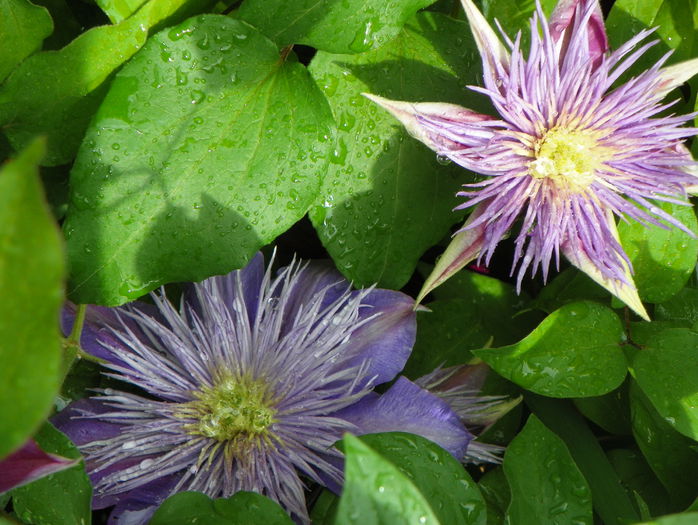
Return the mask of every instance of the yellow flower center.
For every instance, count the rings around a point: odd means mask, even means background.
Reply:
[[[195,393],[196,400],[186,403],[176,415],[184,418],[197,420],[185,426],[189,434],[204,436],[221,442],[245,440],[258,437],[266,437],[270,427],[275,421],[276,412],[271,393],[265,382],[247,377],[238,378],[226,377],[217,382],[213,387],[206,387]]]
[[[596,177],[595,172],[605,158],[604,153],[593,133],[581,131],[568,131],[557,128],[553,128],[545,133],[534,145],[535,159],[529,163],[529,174],[538,179],[549,179],[559,187],[579,192],[584,190],[593,183]]]

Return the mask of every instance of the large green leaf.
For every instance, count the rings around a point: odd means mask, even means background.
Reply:
[[[178,17],[188,10],[207,5],[210,0],[152,0],[132,17],[116,25],[95,27],[82,34],[61,50],[36,53],[22,63],[0,88],[0,121],[3,131],[15,149],[21,149],[40,133],[48,136],[48,152],[43,161],[44,166],[68,163],[74,157],[89,121],[104,95],[110,75],[139,50],[146,40],[150,28],[165,20]]]
[[[317,197],[332,140],[333,120],[325,99],[292,54],[284,61],[274,44],[246,23],[219,15],[203,15],[152,37],[142,51],[117,75],[86,136],[71,175],[72,194],[65,226],[72,277],[68,293],[78,302],[121,304],[169,281],[195,281],[241,267],[263,245],[268,243],[302,217]]]
[[[434,99],[472,106],[486,97],[466,93],[462,85],[477,83],[480,72],[479,59],[467,25],[436,13],[421,13],[411,20],[394,40],[379,49],[358,55],[335,55],[319,52],[310,65],[310,71],[328,98],[339,126],[339,133],[320,199],[309,215],[321,239],[340,271],[360,286],[377,282],[383,287],[400,288],[407,282],[423,252],[447,234],[449,226],[461,217],[451,211],[458,201],[454,196],[460,185],[471,180],[466,171],[456,166],[440,166],[434,153],[407,134],[393,117],[362,96],[361,92],[369,92],[395,99],[421,101]]]
[[[26,0],[0,0],[0,42],[2,42],[2,51],[0,55],[0,83],[8,75],[13,68],[29,55],[40,48],[42,41],[53,31],[53,22],[47,10],[43,7],[37,6]]]
[[[669,512],[669,495],[640,452],[634,449],[613,449],[608,452],[608,458],[631,496],[635,499],[639,496],[647,506],[653,516]]]
[[[618,229],[622,244],[633,265],[635,279],[641,299],[653,303],[664,302],[678,292],[683,287],[695,268],[698,255],[698,240],[673,226],[669,229],[653,226],[645,227],[640,222],[620,222]],[[663,203],[660,207],[675,217],[691,230],[698,233],[698,224],[692,207]]]
[[[259,29],[280,46],[297,43],[309,45],[323,51],[335,53],[361,53],[381,46],[396,36],[406,21],[420,9],[431,4],[436,0],[409,0],[378,2],[371,0],[298,0],[291,2],[284,0],[244,0],[236,15]]]
[[[698,468],[698,454],[695,448],[695,442],[675,431],[656,410],[650,401],[634,381],[630,384],[630,403],[632,418],[633,434],[638,445],[649,465],[667,490],[673,505],[683,508],[695,499],[698,489],[698,478],[694,475]]]
[[[688,329],[676,328],[665,330],[649,340],[646,347],[636,353],[632,361],[632,369],[638,384],[664,419],[680,432],[694,440],[698,440],[698,333]]]
[[[89,525],[91,521],[92,488],[83,462],[69,469],[53,474],[16,489],[12,493],[14,510],[21,519],[33,525],[71,525],[80,524]],[[34,438],[44,451],[73,459],[80,458],[80,453],[67,437],[47,422]]]
[[[259,494],[250,492],[237,492],[232,497],[226,498],[212,499],[199,492],[182,492],[169,497],[158,509],[149,523],[151,525],[188,525],[198,523],[209,525],[250,525],[255,524],[276,525],[293,525],[291,519],[277,503]]]
[[[507,523],[511,525],[529,525],[533,523],[544,523],[549,525],[592,524],[591,494],[587,483],[576,465],[563,441],[538,420],[535,416],[531,415],[524,428],[509,445],[504,457],[503,466],[511,491],[511,502],[507,510]]]
[[[698,512],[691,512],[689,513],[675,514],[663,516],[653,520],[640,523],[637,525],[695,525],[698,521]]]
[[[21,445],[36,429],[49,412],[60,384],[61,342],[58,323],[60,309],[63,301],[64,255],[60,235],[43,196],[38,174],[38,164],[45,150],[44,141],[36,141],[14,160],[4,165],[0,172],[0,285],[4,298],[0,303],[0,432],[0,458]]]
[[[578,302],[566,305],[551,314],[528,336],[516,344],[499,348],[477,350],[472,353],[484,360],[501,375],[528,390],[551,397],[585,397],[602,395],[619,386],[626,374],[627,363],[620,346],[622,330],[619,318],[609,309],[594,302]]]
[[[693,287],[685,287],[670,299],[656,306],[654,312],[654,318],[659,321],[665,321],[673,323],[679,326],[696,329],[698,328],[698,289]]]
[[[400,523],[484,525],[486,520],[484,503],[476,485],[458,462],[444,450],[427,440],[418,436],[400,433],[386,433],[357,438],[348,434],[343,441],[346,458],[345,467],[345,482],[337,513],[336,525],[391,525]]]

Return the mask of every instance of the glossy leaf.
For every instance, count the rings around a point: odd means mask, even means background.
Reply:
[[[188,4],[206,5],[207,0],[152,0],[134,16],[116,25],[95,27],[82,34],[61,50],[43,52],[32,55],[17,68],[0,88],[0,121],[3,125],[3,131],[15,149],[21,149],[40,133],[48,136],[48,150],[42,164],[50,166],[67,163],[74,157],[91,117],[105,94],[109,78],[118,68],[139,50],[147,38],[149,29],[176,13],[179,17],[192,7]]]
[[[35,5],[27,0],[0,0],[0,40],[3,44],[2,53],[0,53],[0,83],[6,77],[15,66],[32,53],[40,48],[43,40],[50,35],[53,29],[53,22],[47,10],[43,7]]]
[[[420,9],[431,4],[436,0],[410,0],[377,2],[370,0],[297,0],[293,2],[282,0],[245,0],[235,15],[256,27],[281,47],[291,44],[305,44],[326,52],[339,53],[361,53],[381,46],[396,36],[406,21]]]
[[[199,492],[180,492],[170,497],[162,503],[149,522],[150,525],[187,525],[198,523],[209,525],[248,525],[260,523],[267,525],[293,525],[292,520],[277,503],[259,494],[251,492],[238,492],[228,498],[212,499]]]
[[[640,497],[646,504],[652,515],[660,515],[669,511],[669,495],[640,452],[634,449],[613,449],[608,452],[609,460],[613,466],[631,496]]]
[[[309,214],[322,242],[340,271],[358,285],[369,285],[378,282],[381,287],[400,288],[407,282],[423,252],[447,234],[450,225],[463,217],[451,211],[458,202],[454,195],[461,185],[472,180],[467,172],[456,166],[442,166],[437,162],[436,155],[406,133],[394,118],[360,94],[368,92],[396,99],[420,101],[436,98],[465,105],[482,104],[484,97],[466,92],[462,85],[476,83],[480,74],[479,59],[467,25],[436,13],[422,13],[413,18],[395,39],[379,49],[358,55],[333,55],[321,52],[316,55],[309,69],[329,100],[339,127],[339,133],[320,198]]]
[[[65,229],[72,272],[69,291],[74,301],[114,305],[128,301],[168,281],[196,281],[240,267],[259,249],[300,219],[317,197],[331,140],[333,121],[327,104],[303,67],[291,55],[284,61],[274,44],[246,23],[219,15],[203,15],[153,36],[143,50],[116,77],[86,136],[71,175],[72,193]]]
[[[659,321],[667,321],[677,324],[675,325],[695,329],[698,322],[698,289],[693,287],[686,287],[681,290],[669,300],[660,304],[655,307],[655,319]]]
[[[416,435],[401,433],[387,433],[361,436],[360,440],[393,464],[415,485],[426,498],[442,524],[461,523],[472,525],[485,525],[484,501],[477,486],[459,462],[454,459],[450,454],[430,441]]]
[[[632,363],[635,378],[639,386],[648,397],[661,416],[678,431],[693,439],[698,441],[698,333],[682,328],[664,330],[647,342],[647,346],[635,354]]]
[[[528,525],[532,523],[540,523],[566,525],[571,523],[580,524],[593,524],[590,492],[586,481],[575,464],[563,441],[552,432],[532,414],[524,428],[508,447],[504,457],[503,466],[511,491],[511,502],[507,510],[507,522],[511,525]]]
[[[579,302],[566,305],[549,315],[532,333],[516,344],[499,348],[477,350],[472,353],[485,361],[501,375],[528,390],[551,397],[585,397],[602,395],[619,386],[626,374],[626,360],[620,347],[622,331],[618,317],[608,308],[592,302]]]
[[[578,410],[586,417],[611,434],[626,435],[630,433],[630,415],[627,394],[627,386],[625,382],[621,387],[601,396],[575,399],[574,403]]]
[[[26,441],[48,414],[60,384],[61,342],[58,325],[59,313],[63,298],[64,261],[62,245],[59,234],[43,195],[38,176],[38,164],[45,150],[44,141],[36,141],[14,160],[4,165],[0,172],[0,288],[5,298],[0,305],[0,353],[0,458],[5,456]]]
[[[641,299],[648,302],[655,303],[666,301],[683,288],[695,267],[698,254],[698,240],[673,226],[669,229],[652,226],[647,227],[637,222],[620,222],[618,229],[622,244],[633,265],[634,277]],[[679,220],[692,231],[698,232],[698,222],[691,207],[663,203],[660,207]]]
[[[148,0],[96,0],[97,5],[100,7],[109,18],[112,23],[118,23],[127,18],[137,10],[141,6]]]
[[[630,393],[630,403],[632,418],[633,434],[638,445],[649,465],[667,490],[673,505],[682,508],[689,504],[698,495],[698,478],[694,475],[698,468],[698,453],[695,448],[695,442],[675,431],[655,409],[650,401],[635,382],[631,382]]]
[[[431,524],[462,523],[466,525],[485,525],[485,510],[484,503],[477,487],[459,463],[451,456],[436,445],[421,437],[402,433],[386,433],[357,438],[348,434],[343,440],[345,456],[345,482],[337,513],[336,525],[358,524],[369,525],[404,523],[420,523]]]
[[[529,41],[527,36],[530,32],[530,19],[534,12],[536,4],[529,0],[482,0],[483,13],[493,26],[495,21],[501,23],[508,35],[512,38],[519,30],[523,33],[524,42]],[[545,14],[549,16],[555,6],[559,0],[540,0]]]
[[[34,525],[72,525],[79,524],[90,525],[91,519],[92,487],[82,462],[70,469],[50,475],[25,486],[15,489],[12,493],[14,510],[21,519]],[[48,452],[75,459],[81,457],[80,453],[67,437],[47,422],[35,437],[41,447]]]

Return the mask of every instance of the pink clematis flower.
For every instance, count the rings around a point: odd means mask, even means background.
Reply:
[[[447,103],[412,103],[389,100],[366,93],[367,97],[395,115],[413,136],[441,155],[468,169],[487,177],[458,194],[467,200],[457,208],[475,208],[425,284],[418,300],[476,257],[488,263],[498,243],[521,216],[521,227],[515,238],[514,270],[518,267],[518,286],[528,268],[546,278],[552,258],[558,265],[560,252],[574,265],[619,298],[643,318],[648,318],[633,281],[631,264],[619,241],[615,216],[647,224],[672,225],[692,234],[684,225],[654,204],[652,200],[687,203],[687,194],[697,187],[696,165],[682,141],[698,132],[695,128],[682,126],[695,115],[658,116],[669,105],[662,102],[666,94],[698,72],[698,59],[664,68],[669,52],[655,66],[615,88],[616,81],[654,42],[645,42],[651,30],[643,31],[613,52],[609,51],[599,0],[561,0],[547,21],[539,4],[531,20],[531,43],[527,59],[521,49],[521,34],[503,43],[470,0],[461,0],[483,60],[484,87],[470,88],[489,97],[499,116],[493,117]]]

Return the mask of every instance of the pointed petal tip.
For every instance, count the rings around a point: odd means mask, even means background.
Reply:
[[[484,60],[493,68],[498,64],[508,67],[510,57],[508,51],[485,18],[476,6],[471,0],[460,0],[471,28],[478,49]]]
[[[436,264],[431,273],[427,278],[416,300],[417,306],[432,291],[443,283],[473,260],[480,254],[484,241],[484,232],[485,228],[482,224],[472,229],[465,229],[485,211],[485,202],[475,208],[464,224],[460,232],[456,234]]]
[[[657,91],[662,96],[664,96],[677,87],[685,83],[698,73],[698,58],[693,58],[670,66],[664,67],[659,71],[660,83]]]

